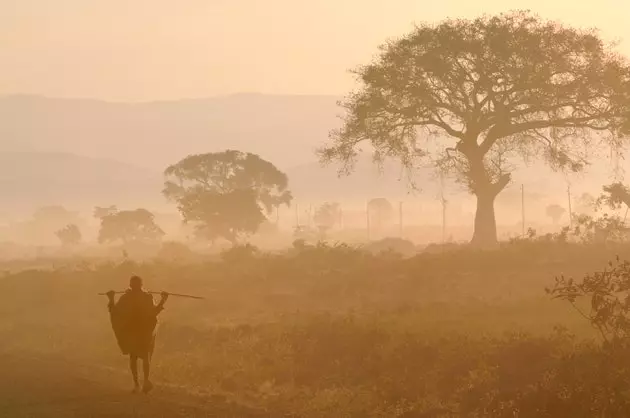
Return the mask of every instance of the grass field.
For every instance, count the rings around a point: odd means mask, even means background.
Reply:
[[[106,310],[106,299],[96,293],[125,288],[130,274],[143,275],[148,289],[204,295],[205,301],[170,298],[161,318],[154,368],[155,379],[201,395],[222,396],[267,412],[271,416],[318,417],[630,417],[630,352],[602,349],[595,330],[565,302],[551,299],[544,291],[560,273],[578,278],[601,269],[617,255],[630,254],[630,245],[598,246],[523,242],[507,244],[495,251],[461,249],[403,259],[392,254],[370,255],[345,247],[309,247],[279,255],[234,253],[224,259],[184,264],[157,260],[149,262],[70,263],[52,268],[7,270],[0,280],[0,333],[4,351],[61,356],[81,363],[124,370],[125,364],[116,346]]]

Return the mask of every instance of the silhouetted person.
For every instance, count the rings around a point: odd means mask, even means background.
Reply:
[[[158,314],[164,309],[164,305],[168,297],[168,293],[163,292],[159,303],[155,306],[152,295],[143,290],[141,277],[133,276],[130,280],[129,289],[115,302],[115,292],[111,291],[107,293],[109,300],[108,306],[112,325],[120,348],[122,353],[130,356],[130,367],[134,382],[134,393],[138,392],[140,388],[138,377],[137,363],[139,358],[143,360],[143,373],[144,377],[143,392],[148,393],[153,387],[149,377],[151,360],[154,348],[157,319]]]

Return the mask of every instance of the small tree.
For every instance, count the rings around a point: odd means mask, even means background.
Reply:
[[[447,20],[435,25],[422,24],[411,33],[383,45],[377,60],[356,70],[362,89],[349,95],[342,105],[346,112],[343,126],[331,133],[331,143],[319,153],[323,162],[342,161],[346,174],[352,170],[360,145],[368,141],[379,164],[386,158],[396,158],[410,171],[424,160],[439,171],[453,176],[478,200],[472,242],[483,246],[496,244],[497,236],[494,201],[511,181],[511,175],[519,161],[544,160],[554,169],[580,171],[594,156],[597,149],[621,150],[621,133],[630,127],[630,66],[592,31],[582,31],[541,19],[527,12],[514,12],[497,16],[486,16],[471,20]]]
[[[76,224],[68,224],[67,226],[55,232],[55,234],[60,241],[63,246],[71,246],[78,245],[82,239],[82,235],[79,228]]]
[[[119,211],[101,217],[101,225],[99,233],[98,240],[101,244],[112,242],[121,241],[125,244],[132,242],[155,242],[160,240],[165,234],[159,226],[155,223],[153,214],[145,209],[135,209],[137,210]]]
[[[567,226],[566,231],[571,233],[574,237],[584,243],[608,243],[615,242],[617,243],[627,241],[628,235],[628,228],[626,228],[622,219],[618,216],[610,216],[606,214],[598,218],[594,218],[588,215],[581,214],[574,217],[574,227],[572,232]]]
[[[615,262],[610,262],[608,268],[592,274],[587,274],[580,282],[570,277],[561,276],[556,278],[555,287],[547,289],[547,293],[555,298],[569,302],[575,309],[599,331],[604,341],[614,344],[623,343],[627,344],[630,340],[630,262],[620,260],[618,256]],[[586,305],[580,302],[585,298],[590,302]]]
[[[547,206],[546,211],[547,216],[549,216],[552,220],[553,224],[556,225],[562,217],[566,211],[563,207],[557,204],[551,204]]]
[[[197,236],[211,240],[222,237],[235,245],[241,235],[254,234],[275,208],[283,204],[289,205],[292,199],[288,186],[288,177],[271,163],[254,154],[231,150],[222,152],[192,155],[169,167],[165,171],[166,180],[163,192],[168,199],[176,202],[185,222],[194,224]]]
[[[319,230],[321,238],[325,238],[329,230],[333,228],[337,221],[339,217],[339,204],[326,202],[317,209],[313,217],[313,221]]]
[[[392,204],[385,198],[374,198],[369,201],[367,205],[368,215],[375,225],[377,229],[382,228],[383,224],[391,219],[393,215],[394,210]]]

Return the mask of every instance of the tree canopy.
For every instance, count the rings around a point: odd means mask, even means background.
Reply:
[[[288,189],[288,177],[271,163],[254,154],[231,150],[221,152],[192,155],[167,168],[164,173],[166,178],[163,193],[170,200],[176,202],[185,222],[194,224],[199,237],[212,240],[223,238],[235,244],[242,234],[255,233],[273,209],[283,204],[290,204],[292,197]]]
[[[123,243],[134,242],[154,242],[160,240],[165,234],[159,226],[155,223],[153,214],[149,211],[145,209],[135,209],[137,210],[112,211],[101,217],[101,226],[99,232],[98,240],[100,244],[111,242],[122,241]]]
[[[388,199],[384,198],[372,198],[367,204],[368,213],[370,220],[374,222],[377,228],[382,228],[383,223],[387,222],[392,218],[394,211],[393,207],[391,203]]]
[[[546,207],[546,214],[551,218],[553,223],[556,225],[565,213],[566,209],[561,206],[557,204],[551,204]]]
[[[64,246],[71,246],[76,245],[80,243],[82,239],[82,235],[79,228],[76,224],[68,224],[63,228],[56,231],[55,234],[62,244]]]
[[[511,181],[511,175],[518,160],[542,159],[554,169],[581,170],[589,161],[595,147],[603,145],[620,150],[622,134],[630,127],[630,68],[624,58],[617,54],[594,31],[576,30],[551,21],[544,21],[527,12],[519,11],[495,16],[485,16],[472,20],[446,20],[436,25],[422,24],[406,36],[383,45],[375,61],[354,71],[363,86],[340,103],[345,110],[342,128],[331,132],[331,142],[319,152],[323,161],[339,160],[345,163],[345,171],[350,172],[357,157],[359,144],[366,142],[371,145],[378,163],[389,157],[398,158],[408,169],[425,162],[454,177],[478,198],[473,241],[481,244],[496,242],[496,223],[494,213],[494,199]]]
[[[313,221],[319,230],[322,237],[325,237],[328,231],[333,228],[338,221],[339,220],[340,208],[339,204],[336,202],[326,202],[317,208],[313,217]]]

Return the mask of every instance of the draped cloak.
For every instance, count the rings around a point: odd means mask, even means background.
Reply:
[[[110,320],[117,342],[122,354],[135,356],[142,358],[150,357],[153,352],[157,322],[157,316],[163,308],[160,305],[156,306],[151,294],[143,291],[133,291],[129,290],[121,296],[117,302],[113,304],[109,303]]]

